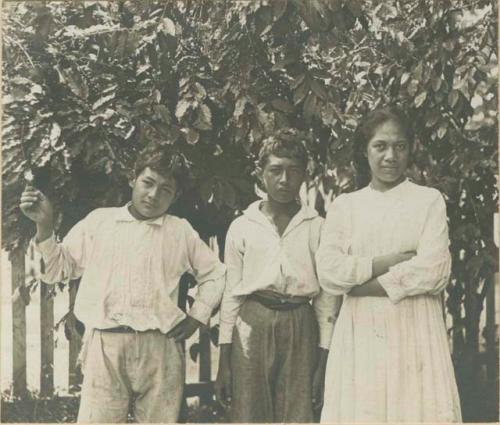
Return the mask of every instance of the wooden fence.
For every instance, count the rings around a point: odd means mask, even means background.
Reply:
[[[28,351],[26,310],[28,297],[25,288],[31,279],[32,270],[26,273],[26,255],[21,249],[10,252],[11,273],[12,307],[12,397],[23,397],[28,392],[27,377],[27,357]],[[51,293],[53,286],[40,282],[40,318],[39,322],[41,339],[40,380],[40,396],[44,398],[54,396],[54,342],[55,334],[54,299]],[[197,361],[199,366],[198,382],[185,385],[185,397],[199,397],[201,403],[207,404],[212,399],[213,389],[211,364],[210,333],[210,327],[202,327],[199,332],[199,353]],[[69,394],[77,394],[82,378],[80,369],[76,364],[82,341],[80,335],[76,332],[70,332],[69,345]],[[181,279],[179,295],[179,305],[182,309],[186,307],[189,279]],[[74,283],[69,285],[69,311],[74,303],[78,286]],[[27,257],[33,259],[32,249]]]
[[[483,330],[482,343],[478,343],[457,361],[456,352],[454,356],[457,379],[461,394],[464,420],[475,421],[498,420],[498,337],[497,326],[499,315],[495,299],[499,289],[499,274],[490,276],[490,281],[486,282],[487,287],[486,302],[481,314]],[[50,286],[42,283],[40,288],[41,298],[40,313],[41,355],[40,396],[51,397],[54,393],[54,305],[53,298],[49,296]],[[26,361],[27,357],[26,322],[26,304],[23,296],[14,296],[12,305],[13,345],[13,396],[22,397],[27,391]],[[202,328],[199,333],[198,382],[186,385],[185,397],[198,397],[201,404],[205,405],[211,402],[213,394],[210,341],[210,329]],[[17,250],[10,253],[12,288],[12,294],[19,293],[21,286],[25,285],[27,277],[24,251]],[[82,339],[74,335],[69,341],[69,384],[70,392],[76,393],[82,378],[76,362]],[[179,293],[179,305],[185,308],[188,288],[188,282],[181,282],[181,289]],[[76,285],[69,288],[69,299],[70,305],[75,301]]]

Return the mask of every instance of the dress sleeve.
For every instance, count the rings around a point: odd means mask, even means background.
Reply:
[[[318,323],[319,329],[319,347],[326,349],[329,349],[333,333],[334,326],[338,316],[342,302],[342,296],[335,295],[326,292],[320,286],[320,292],[313,298],[313,306]],[[324,221],[318,217],[311,225],[310,233],[309,237],[312,242],[311,244],[311,250],[316,253],[319,245],[321,230]],[[315,267],[316,274],[317,276],[317,271]]]
[[[388,272],[377,279],[386,291],[392,302],[396,303],[406,297],[424,294],[437,294],[445,288],[448,283],[451,269],[451,258],[449,250],[449,242],[445,201],[438,191],[428,207],[423,228],[417,246],[417,254],[409,260],[391,267]]]
[[[329,209],[327,215],[322,231],[320,245],[316,254],[317,269],[320,285],[325,291],[334,295],[342,295],[346,293],[355,286],[362,284],[371,278],[372,274],[372,257],[349,255],[349,249],[351,242],[351,213],[350,202],[347,195],[342,195],[334,200]]]

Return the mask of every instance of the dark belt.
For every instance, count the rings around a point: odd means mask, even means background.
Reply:
[[[137,331],[131,327],[127,326],[119,326],[117,327],[101,329],[98,329],[98,330],[103,332],[118,333],[138,333],[141,331]]]
[[[286,296],[279,294],[274,293],[270,293],[270,291],[257,291],[247,296],[247,299],[258,302],[264,306],[270,309],[277,310],[292,310],[297,308],[310,302],[310,298],[303,296]]]

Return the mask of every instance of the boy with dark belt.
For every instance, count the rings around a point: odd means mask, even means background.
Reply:
[[[222,405],[230,411],[230,421],[235,422],[313,422],[313,409],[321,406],[327,353],[341,298],[324,293],[318,284],[314,258],[318,245],[322,219],[313,208],[302,206],[298,200],[300,188],[305,179],[308,154],[294,132],[280,132],[276,136],[266,139],[260,152],[257,171],[268,198],[251,204],[242,216],[233,221],[228,231],[225,250],[225,262],[227,269],[226,286],[221,306],[219,343],[220,357],[215,393]]]
[[[61,243],[57,243],[53,235],[54,217],[52,205],[46,196],[29,185],[22,194],[20,207],[24,214],[36,223],[35,245],[42,255],[45,265],[44,282],[54,283],[82,277],[75,305],[75,314],[84,323],[86,328],[81,356],[84,376],[78,422],[126,422],[129,403],[134,398],[134,416],[138,422],[177,422],[183,395],[185,368],[185,360],[181,341],[191,336],[201,324],[206,324],[213,310],[220,302],[224,286],[225,268],[212,250],[204,243],[186,220],[167,214],[168,209],[179,193],[182,171],[180,158],[163,151],[148,149],[140,154],[136,163],[131,202],[121,208],[98,208],[73,227]],[[193,273],[199,285],[198,295],[187,316],[177,306],[179,277],[185,272]]]

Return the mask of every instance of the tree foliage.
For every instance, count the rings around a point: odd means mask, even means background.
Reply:
[[[3,246],[8,249],[25,245],[33,229],[20,215],[16,202],[24,185],[23,173],[31,168],[37,185],[48,192],[61,211],[61,235],[93,207],[122,204],[129,194],[127,182],[136,152],[148,143],[171,144],[188,159],[195,182],[179,204],[178,212],[188,217],[204,236],[217,235],[222,243],[227,226],[235,214],[255,198],[253,164],[262,138],[279,128],[294,127],[305,132],[310,156],[309,185],[318,192],[316,207],[323,212],[332,197],[355,186],[351,157],[351,136],[360,116],[373,107],[391,102],[401,104],[413,118],[418,140],[411,173],[416,182],[436,187],[444,193],[448,206],[453,266],[447,309],[454,319],[455,353],[478,344],[479,317],[486,291],[485,283],[497,268],[497,250],[493,242],[492,222],[497,206],[497,3],[489,0],[286,0],[226,1],[174,1],[13,2],[4,4]]]

